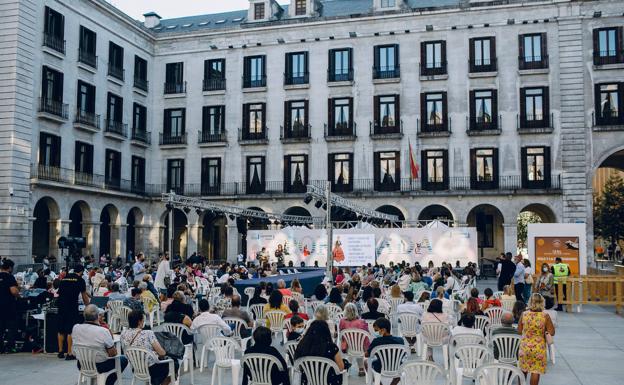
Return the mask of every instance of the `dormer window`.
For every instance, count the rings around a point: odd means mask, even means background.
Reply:
[[[265,18],[265,4],[263,3],[257,3],[255,4],[254,5],[254,20],[261,20]]]
[[[306,15],[307,12],[306,7],[307,0],[296,0],[295,3],[295,15],[297,16],[301,16]]]

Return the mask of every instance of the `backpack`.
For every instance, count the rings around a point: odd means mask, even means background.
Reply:
[[[185,347],[179,339],[173,334],[169,332],[154,332],[155,335],[158,341],[169,357],[179,360],[183,358],[185,351]]]

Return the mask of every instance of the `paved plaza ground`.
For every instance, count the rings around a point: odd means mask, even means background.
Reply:
[[[555,340],[557,350],[556,365],[550,365],[547,374],[542,378],[541,385],[620,385],[624,383],[624,317],[615,314],[614,309],[595,306],[585,306],[582,313],[559,313],[558,325]],[[75,362],[68,362],[58,359],[53,354],[16,354],[0,356],[0,384],[18,383],[22,385],[77,385],[78,373]],[[195,369],[195,385],[210,385],[211,377],[211,370],[206,370],[202,373]],[[364,377],[357,377],[356,371],[352,368],[349,385],[364,385]],[[131,372],[128,368],[124,374],[124,383],[131,384]],[[223,385],[231,385],[231,378],[228,371],[223,378]],[[184,385],[190,384],[189,374],[183,374],[181,382]],[[480,289],[491,286],[491,282],[486,283],[482,281],[479,285]],[[435,358],[436,362],[441,362],[441,355],[438,348]],[[211,357],[209,368],[213,362]]]

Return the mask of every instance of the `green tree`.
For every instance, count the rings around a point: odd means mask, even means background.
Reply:
[[[594,200],[594,232],[595,236],[608,240],[612,243],[620,240],[624,234],[624,180],[617,175],[613,175],[605,182],[602,196],[597,196]]]
[[[527,247],[527,241],[528,233],[527,235],[528,224],[533,223],[542,223],[541,217],[533,212],[529,211],[524,211],[519,214],[517,222],[517,232],[518,248],[523,248]]]

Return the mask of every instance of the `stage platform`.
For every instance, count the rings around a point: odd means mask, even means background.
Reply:
[[[262,282],[272,283],[275,289],[277,286],[277,281],[283,279],[286,283],[286,287],[289,288],[292,281],[297,278],[300,282],[305,296],[308,297],[312,295],[316,286],[321,283],[325,275],[325,268],[296,268],[298,272],[299,273],[279,275],[258,279],[237,280],[234,285],[241,296],[241,299],[243,304],[247,303],[247,297],[244,293],[244,289],[248,287],[256,287]],[[289,270],[294,270],[295,268],[283,268],[279,270],[285,272]]]

